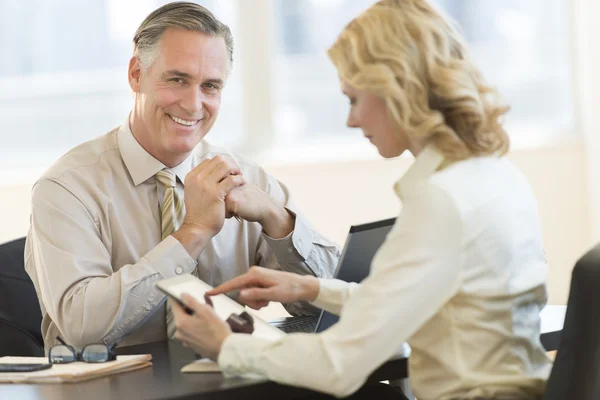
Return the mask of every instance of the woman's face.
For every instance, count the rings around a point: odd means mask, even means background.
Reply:
[[[347,121],[347,126],[353,128],[360,128],[366,138],[370,140],[372,144],[376,146],[380,155],[386,158],[390,158],[398,156],[408,149],[415,155],[415,148],[411,144],[408,138],[393,119],[388,109],[384,99],[368,91],[354,88],[348,84],[343,80],[341,80],[341,90],[350,99],[350,109]]]

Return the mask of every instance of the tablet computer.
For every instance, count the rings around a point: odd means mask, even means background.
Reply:
[[[157,288],[171,297],[180,304],[184,304],[181,301],[181,294],[186,293],[192,296],[201,304],[206,304],[204,297],[205,293],[214,288],[195,276],[190,274],[185,274],[156,282]],[[225,321],[233,313],[240,314],[246,310],[244,306],[238,303],[224,294],[209,297],[212,301],[214,310],[219,317]],[[252,334],[258,337],[276,339],[281,337],[285,333],[269,324],[253,313],[254,325],[254,331]]]

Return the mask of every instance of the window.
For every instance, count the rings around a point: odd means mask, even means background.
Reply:
[[[484,1],[470,0],[435,0],[439,5],[460,24],[470,46],[471,55],[490,83],[499,88],[505,102],[512,107],[507,117],[507,124],[514,146],[536,146],[572,131],[574,127],[573,96],[569,31],[569,9],[567,0],[488,0]]]
[[[126,78],[127,65],[132,49],[131,41],[136,28],[146,15],[168,0],[101,0],[90,2],[75,0],[46,1],[38,0],[0,1],[0,116],[1,127],[0,170],[24,168],[46,168],[69,148],[106,132],[122,123],[132,105],[132,96]],[[305,160],[307,155],[330,159],[377,153],[358,133],[345,127],[349,102],[340,92],[336,72],[325,53],[346,24],[375,1],[369,0],[198,0],[232,28],[235,43],[234,68],[224,93],[220,117],[208,138],[212,142],[228,146],[263,161],[260,152],[281,161]],[[535,146],[572,133],[574,126],[569,28],[570,4],[565,0],[432,0],[461,24],[476,63],[512,108],[506,124],[515,146]]]
[[[436,4],[460,24],[470,46],[471,55],[490,83],[499,89],[505,102],[512,107],[507,117],[507,127],[515,146],[535,146],[571,131],[574,123],[573,118],[571,66],[569,50],[568,7],[566,0],[434,0]],[[275,87],[277,101],[276,120],[277,142],[291,144],[330,141],[344,143],[360,139],[360,135],[345,127],[348,106],[339,89],[336,73],[325,53],[345,25],[362,10],[375,2],[367,0],[276,0],[277,27],[276,70],[277,75]]]
[[[2,171],[23,168],[45,169],[71,147],[107,132],[123,122],[132,106],[132,95],[127,80],[127,66],[132,53],[132,40],[136,29],[144,18],[154,9],[169,1],[163,0],[103,0],[88,2],[77,0],[65,0],[49,2],[36,0],[0,2],[0,54],[4,55],[0,64],[0,139],[3,145],[0,149],[0,167]],[[211,134],[214,142],[225,144],[229,141],[239,140],[241,133],[240,120],[235,118],[219,118]],[[235,2],[231,0],[199,1],[231,27],[235,36]],[[221,112],[234,115],[240,111],[239,81],[235,70],[227,85],[228,95],[224,97]]]
[[[326,54],[328,47],[334,42],[341,31],[350,20],[372,4],[373,0],[339,0],[315,1],[276,0],[276,13],[277,41],[275,63],[276,78],[275,89],[277,102],[276,119],[277,139],[278,143],[285,144],[297,142],[317,143],[324,140],[330,141],[360,139],[360,134],[345,127],[348,108],[347,99],[341,95],[336,71]]]

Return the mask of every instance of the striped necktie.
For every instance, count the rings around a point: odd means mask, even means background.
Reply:
[[[178,230],[181,225],[185,212],[185,206],[182,198],[178,193],[176,189],[176,176],[174,172],[168,169],[163,169],[156,174],[157,181],[165,187],[163,205],[161,211],[161,218],[162,240]],[[171,308],[166,302],[166,315],[167,335],[169,339],[174,338],[175,330],[174,320]]]
[[[176,176],[174,172],[168,169],[163,169],[156,174],[157,181],[165,187],[163,204],[161,212],[161,220],[162,238],[163,240],[174,232],[178,230],[182,223],[185,212],[185,205],[181,195],[180,196],[176,189]]]

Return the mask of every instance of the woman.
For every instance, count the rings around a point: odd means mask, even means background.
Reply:
[[[343,397],[357,390],[375,369],[392,356],[406,339],[413,349],[409,361],[411,383],[417,399],[459,399],[492,398],[528,399],[541,397],[551,365],[539,340],[539,313],[546,300],[545,282],[546,268],[536,204],[525,178],[503,156],[509,149],[508,138],[499,120],[508,109],[497,102],[495,94],[469,59],[463,40],[446,20],[424,0],[383,0],[372,6],[345,28],[328,53],[338,71],[342,90],[351,100],[347,126],[359,128],[385,158],[396,157],[408,149],[417,159],[394,188],[404,205],[395,225],[373,260],[370,276],[359,285],[257,268],[216,288],[210,295],[241,289],[239,300],[257,309],[273,301],[289,302],[303,299],[340,316],[340,322],[321,334],[290,334],[275,342],[232,332],[209,308],[185,296],[185,303],[196,312],[191,317],[176,306],[177,339],[218,362],[225,374],[234,375],[249,373],[287,384],[302,386]]]

